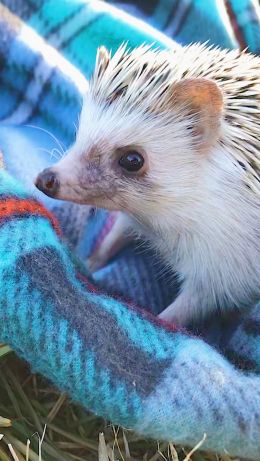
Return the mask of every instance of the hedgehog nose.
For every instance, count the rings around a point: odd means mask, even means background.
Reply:
[[[40,173],[36,179],[35,184],[37,188],[48,196],[52,197],[56,196],[59,189],[59,182],[58,175],[54,171],[49,168],[47,168]]]

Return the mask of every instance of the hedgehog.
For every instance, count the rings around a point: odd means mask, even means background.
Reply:
[[[220,315],[249,308],[260,299],[260,104],[260,58],[238,50],[223,50],[203,44],[192,44],[174,49],[155,49],[151,46],[143,45],[132,50],[123,45],[113,55],[103,47],[98,50],[95,68],[83,104],[75,141],[66,154],[57,164],[41,172],[35,182],[37,188],[51,197],[107,209],[117,213],[116,224],[98,252],[92,259],[92,267],[100,267],[135,235],[141,238],[153,249],[167,271],[178,274],[180,285],[179,294],[160,315],[161,319],[184,326],[204,319],[212,313]]]

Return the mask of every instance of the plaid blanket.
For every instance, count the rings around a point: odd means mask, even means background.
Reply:
[[[94,63],[96,48],[102,43],[114,51],[122,41],[128,40],[130,46],[153,41],[163,47],[172,47],[175,39],[181,44],[205,40],[223,47],[248,47],[251,52],[260,53],[259,5],[248,0],[207,1],[195,0],[144,0],[140,2],[122,1],[115,5],[97,1],[75,0],[0,0],[0,145],[8,172],[0,171],[0,342],[6,342],[37,371],[44,375],[88,409],[116,423],[131,428],[143,435],[193,446],[207,434],[202,448],[258,460],[260,456],[260,306],[248,307],[248,312],[231,318],[212,318],[198,330],[189,333],[160,323],[155,316],[173,299],[175,287],[171,286],[151,253],[129,248],[91,277],[86,272],[83,262],[102,241],[113,225],[110,215],[103,211],[93,213],[92,209],[45,198],[31,184],[38,171],[55,161],[74,139],[83,94]]]

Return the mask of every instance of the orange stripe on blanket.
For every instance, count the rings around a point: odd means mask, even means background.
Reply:
[[[58,222],[52,214],[42,205],[36,201],[32,200],[28,200],[15,198],[7,198],[0,201],[0,218],[7,218],[18,215],[21,216],[28,214],[41,216],[47,218],[51,223],[54,229],[58,235],[61,235],[61,231]]]

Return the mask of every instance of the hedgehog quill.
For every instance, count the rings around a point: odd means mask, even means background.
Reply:
[[[248,308],[260,299],[260,78],[260,58],[244,52],[222,50],[195,44],[183,48],[179,47],[174,50],[154,50],[144,45],[129,52],[124,44],[113,56],[103,47],[98,50],[95,70],[85,97],[75,142],[65,157],[53,167],[43,171],[36,180],[36,186],[49,196],[118,211],[120,215],[111,235],[95,258],[96,266],[104,264],[111,255],[126,242],[132,229],[154,249],[167,267],[178,272],[182,287],[175,301],[160,314],[161,318],[184,325],[197,321],[213,312]]]

